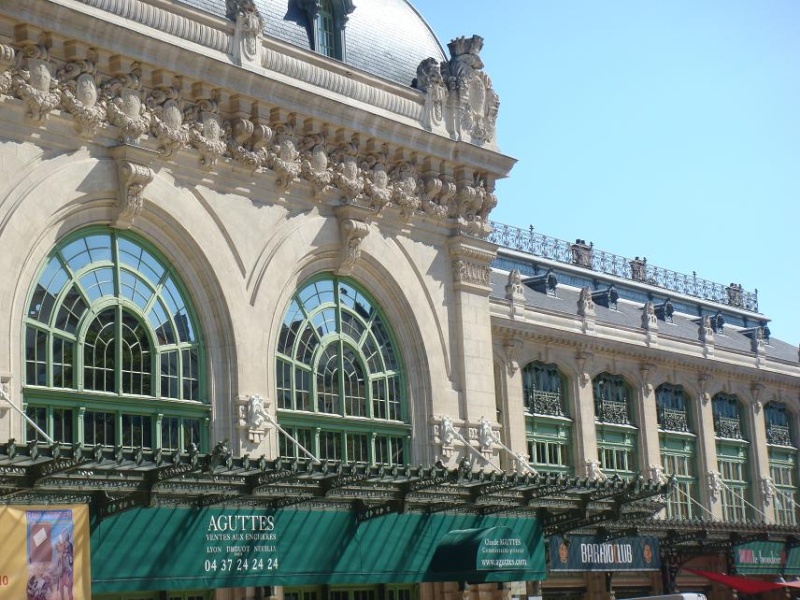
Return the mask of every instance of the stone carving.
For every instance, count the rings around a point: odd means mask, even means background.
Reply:
[[[38,43],[24,42],[22,50],[17,56],[16,72],[12,77],[12,86],[19,97],[25,102],[27,109],[26,116],[36,122],[41,122],[47,114],[60,105],[61,99],[58,87],[58,80],[52,75],[52,67],[49,62],[48,37],[43,33],[39,38]]]
[[[355,141],[341,143],[338,148],[334,151],[333,156],[336,166],[333,176],[333,181],[335,185],[341,193],[343,201],[347,203],[353,203],[358,199],[364,189],[364,180],[358,162],[358,147]]]
[[[521,275],[519,269],[512,269],[508,277],[508,281],[505,287],[505,298],[514,301],[525,301],[524,288]]]
[[[774,496],[774,485],[772,480],[770,476],[763,476],[761,479],[761,492],[764,499],[764,503],[767,507],[771,504]]]
[[[157,72],[159,83],[147,98],[146,105],[151,115],[151,131],[156,137],[160,143],[159,151],[167,158],[172,157],[178,150],[187,146],[189,142],[189,126],[183,122],[183,101],[181,97],[180,78],[176,78],[172,81],[160,81],[165,78],[163,74]]]
[[[457,187],[452,181],[448,181],[444,178],[438,176],[434,173],[428,172],[420,179],[418,187],[421,191],[421,208],[427,214],[439,219],[447,218],[453,212],[455,212],[451,206],[451,202],[457,193]]]
[[[362,221],[354,219],[343,219],[340,224],[340,228],[342,244],[340,256],[340,260],[339,273],[343,275],[350,274],[361,255],[361,242],[369,232],[369,226]]]
[[[707,477],[710,497],[711,501],[715,503],[719,500],[722,487],[722,481],[720,473],[715,471],[707,471]]]
[[[713,329],[710,316],[706,315],[702,319],[698,329],[699,340],[706,345],[713,345],[714,341],[714,329]]]
[[[332,189],[331,185],[334,179],[334,173],[333,168],[329,166],[329,163],[325,133],[314,133],[306,135],[302,140],[300,146],[301,166],[301,176],[312,183],[315,200],[321,200],[326,192]]]
[[[131,227],[135,219],[142,211],[144,202],[143,193],[146,186],[152,181],[154,174],[149,167],[126,159],[117,160],[119,181],[118,188],[118,196],[119,212],[114,223],[114,227],[126,229]]]
[[[451,114],[447,120],[447,127],[450,134],[454,139],[468,141],[477,145],[482,145],[494,139],[496,119],[499,107],[499,98],[493,89],[489,77],[481,70],[484,66],[479,56],[484,39],[476,35],[470,38],[462,37],[453,40],[447,45],[452,58],[442,68],[447,87],[449,91],[448,106],[451,110]]]
[[[456,283],[470,284],[474,285],[489,286],[490,271],[490,267],[462,259],[458,259],[453,261],[454,275],[454,279]]]
[[[587,286],[582,288],[580,292],[577,304],[578,310],[578,315],[582,317],[595,317],[595,304],[593,300],[591,289]]]
[[[61,83],[61,105],[75,120],[76,129],[81,137],[90,138],[100,129],[106,126],[106,101],[100,97],[96,76],[96,51],[89,49],[84,60],[74,60],[67,63],[58,71],[57,76]]]
[[[414,164],[406,160],[402,160],[393,168],[389,175],[393,182],[392,189],[392,198],[400,208],[401,216],[404,220],[408,220],[420,206],[420,199],[416,192],[417,182]]]
[[[597,459],[587,459],[585,462],[587,477],[590,482],[600,482],[607,481],[608,479],[607,475],[601,470],[600,463]]]
[[[631,271],[631,279],[635,281],[644,282],[646,281],[646,270],[647,258],[642,258],[641,260],[638,256],[629,262],[629,264]]]
[[[440,438],[442,446],[451,447],[458,436],[451,418],[446,416],[444,416],[441,421],[440,430]]]
[[[592,269],[593,242],[588,244],[582,239],[577,239],[575,243],[571,245],[572,263],[583,268]]]
[[[422,120],[423,127],[430,130],[443,123],[444,113],[444,106],[447,96],[447,89],[442,74],[441,64],[435,58],[427,58],[421,62],[417,69],[416,87],[426,94]]]
[[[12,69],[15,62],[16,53],[13,47],[9,45],[0,43],[0,94],[7,94],[11,91],[13,78],[12,75]]]
[[[657,318],[654,305],[652,301],[648,301],[644,304],[643,308],[641,324],[643,329],[648,330],[657,330],[658,328]]]
[[[658,483],[663,484],[667,483],[668,479],[665,473],[664,468],[660,465],[650,465],[650,476],[651,480]]]
[[[762,327],[757,327],[753,333],[751,340],[751,349],[755,354],[760,355],[764,355],[766,348],[766,343],[764,335],[764,331]]]
[[[512,376],[518,372],[519,368],[518,356],[522,345],[520,341],[510,337],[505,340],[503,345],[505,356],[507,369],[510,376]]]
[[[225,124],[225,132],[228,142],[228,148],[234,160],[253,171],[265,165],[269,159],[269,144],[273,136],[273,132],[267,125],[255,123],[248,119],[237,117]]]
[[[376,212],[380,212],[383,208],[391,202],[394,191],[390,184],[389,174],[386,169],[387,157],[384,147],[380,151],[372,153],[367,156],[362,165],[362,171],[364,174],[364,193],[370,201],[370,205]]]
[[[301,162],[300,155],[296,148],[294,137],[293,138],[294,131],[292,126],[288,124],[278,124],[275,129],[277,144],[272,148],[273,156],[272,165],[276,175],[276,184],[285,191],[288,191],[291,185],[300,174],[301,170]]]
[[[207,170],[212,169],[226,150],[227,144],[225,131],[218,113],[218,106],[216,94],[210,98],[199,99],[193,108],[189,128],[189,143],[199,151],[201,165]]]
[[[148,131],[150,120],[144,104],[141,99],[141,66],[137,63],[133,63],[128,73],[117,71],[116,76],[102,86],[102,96],[106,102],[108,121],[119,128],[118,139],[124,143],[129,144],[135,143],[138,139]]]
[[[227,16],[236,22],[234,37],[234,57],[238,60],[239,64],[260,65],[260,57],[259,52],[261,45],[261,36],[263,29],[264,21],[253,0],[227,0]]]
[[[482,451],[490,451],[493,445],[500,442],[499,435],[493,429],[491,424],[487,418],[481,418],[479,430],[479,440]]]
[[[262,397],[258,395],[252,395],[248,398],[247,411],[247,421],[250,429],[261,429],[268,415],[264,406],[264,401]]]

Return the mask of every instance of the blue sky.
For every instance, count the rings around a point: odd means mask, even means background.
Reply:
[[[478,34],[485,38],[481,56],[501,102],[497,138],[502,152],[519,160],[509,178],[497,184],[499,204],[492,214],[494,220],[570,241],[582,237],[600,249],[626,257],[645,256],[651,264],[725,284],[740,283],[749,291],[758,290],[759,309],[769,319],[772,335],[793,344],[800,343],[800,238],[797,234],[800,217],[800,3],[796,0],[625,0],[601,2],[593,0],[411,0],[445,45],[456,36]]]

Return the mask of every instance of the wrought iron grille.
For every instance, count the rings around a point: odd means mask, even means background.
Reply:
[[[564,417],[565,415],[562,405],[560,393],[556,392],[547,392],[535,390],[528,393],[526,405],[529,412],[533,414]]]
[[[744,439],[742,433],[741,424],[738,418],[716,416],[714,422],[715,432],[718,437],[733,439]]]
[[[605,400],[599,400],[597,403],[597,420],[601,422],[626,425],[630,423],[627,408],[627,404],[624,402]]]
[[[669,431],[686,432],[690,432],[687,416],[685,410],[662,407],[660,406],[658,416],[659,424],[662,429]]]
[[[532,225],[527,230],[491,221],[492,231],[489,236],[490,241],[500,246],[528,253],[543,258],[569,264],[577,264],[596,271],[634,281],[642,282],[682,294],[751,311],[758,312],[757,291],[752,292],[745,290],[738,284],[725,285],[700,278],[694,272],[690,275],[680,273],[650,264],[640,259],[630,259],[594,248],[585,244],[575,244],[536,232]],[[576,260],[576,251],[580,259]]]
[[[791,434],[790,433],[790,428],[787,426],[772,424],[768,424],[766,431],[768,443],[777,445],[792,446]]]

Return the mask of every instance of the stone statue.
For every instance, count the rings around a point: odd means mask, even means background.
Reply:
[[[251,395],[248,400],[247,411],[247,418],[248,424],[251,429],[257,429],[261,428],[268,416],[263,404],[263,398],[258,395]]]

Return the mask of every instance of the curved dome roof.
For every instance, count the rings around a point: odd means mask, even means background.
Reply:
[[[442,47],[429,26],[408,0],[352,0],[355,8],[349,15],[345,28],[345,63],[357,69],[385,78],[402,85],[411,86],[419,63],[430,56],[444,62],[446,57]],[[304,0],[255,0],[256,5],[264,20],[264,34],[306,49],[312,49],[308,14],[301,6]],[[221,16],[226,15],[226,0],[179,0],[184,3]]]

